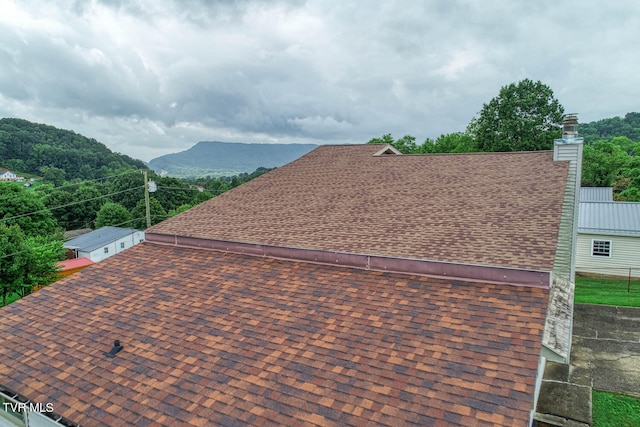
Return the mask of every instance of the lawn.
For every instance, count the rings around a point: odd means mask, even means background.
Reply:
[[[575,300],[576,303],[601,304],[611,305],[640,307],[640,280],[636,279],[631,281],[631,292],[628,294],[628,280],[619,280],[596,278],[576,277]]]
[[[592,393],[592,403],[593,427],[635,427],[640,426],[640,399],[635,398],[623,395],[593,390]]]

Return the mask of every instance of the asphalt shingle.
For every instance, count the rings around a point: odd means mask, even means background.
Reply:
[[[436,425],[444,420],[448,425],[525,425],[531,408],[548,290],[530,287],[448,281],[439,279],[327,266],[143,243],[4,308],[0,333],[11,338],[0,349],[0,384],[34,401],[55,403],[54,412],[85,426],[122,425]],[[112,359],[103,356],[117,338],[125,348]]]
[[[375,155],[381,145],[351,145],[347,146],[321,146],[301,158],[181,214],[148,229],[148,233],[216,240],[414,259],[551,271],[553,264],[569,162],[555,162],[551,151],[522,153],[482,153],[447,155]]]

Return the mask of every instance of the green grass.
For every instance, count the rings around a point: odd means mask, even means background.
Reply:
[[[593,427],[636,427],[640,426],[640,399],[618,394],[593,390],[592,393],[592,407]]]
[[[575,299],[575,303],[601,304],[610,305],[640,307],[640,280],[636,279],[631,281],[631,292],[627,293],[628,284],[628,280],[619,280],[596,278],[576,277]]]
[[[7,295],[7,301],[6,299],[7,305],[8,305],[13,302],[21,298],[20,297],[18,294],[14,293]],[[2,298],[0,298],[0,307],[2,306],[2,302],[3,302]]]

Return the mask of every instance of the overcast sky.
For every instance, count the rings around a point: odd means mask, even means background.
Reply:
[[[146,161],[163,154],[185,150],[202,139],[237,142],[328,143],[361,143],[390,132],[397,138],[410,133],[419,141],[462,130],[502,86],[528,78],[548,84],[567,112],[577,112],[582,123],[640,111],[640,1],[540,0],[469,1],[445,0],[384,1],[358,0],[223,1],[201,0],[0,0],[0,117],[16,117],[72,130],[98,140],[114,150]]]

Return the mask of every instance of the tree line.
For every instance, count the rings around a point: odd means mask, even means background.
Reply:
[[[119,153],[114,153],[103,144],[93,139],[85,137],[74,132],[15,118],[1,118],[0,123],[0,158],[2,162],[1,166],[10,170],[35,175],[44,176],[59,185],[65,180],[79,179],[84,180],[107,177],[127,170],[147,168],[144,162]]]

